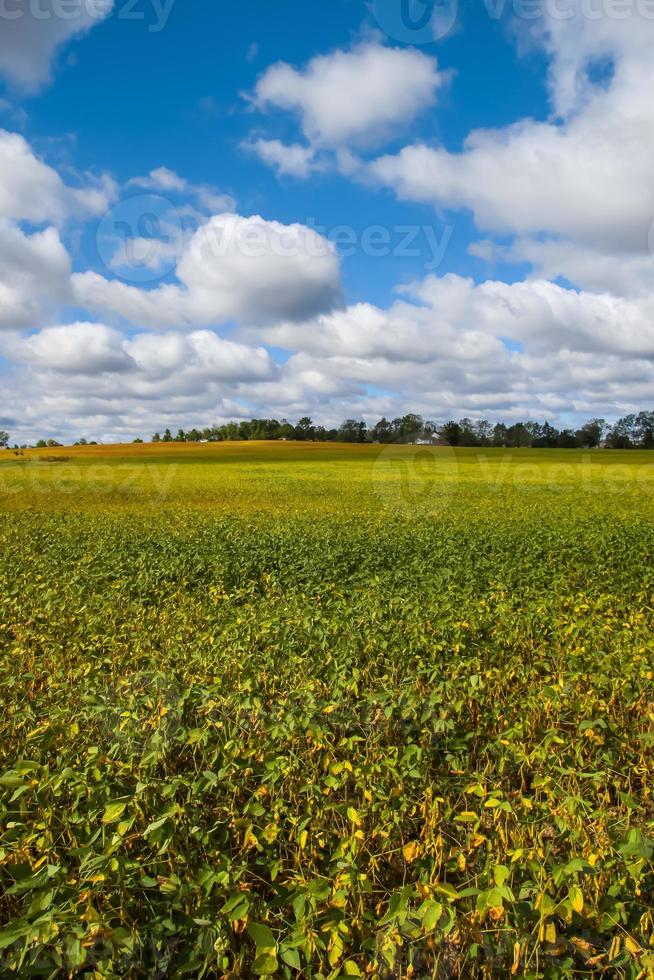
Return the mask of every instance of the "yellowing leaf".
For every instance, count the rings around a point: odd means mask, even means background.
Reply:
[[[569,890],[568,897],[572,909],[577,913],[582,914],[584,907],[584,901],[583,894],[580,888],[576,886],[574,886]]]
[[[111,824],[118,821],[126,809],[126,803],[114,803],[107,806],[102,818],[102,823],[106,825]]]
[[[511,974],[513,975],[517,974],[520,966],[521,948],[520,943],[516,942],[514,945],[513,953],[514,953],[513,959],[513,963],[511,969]]]

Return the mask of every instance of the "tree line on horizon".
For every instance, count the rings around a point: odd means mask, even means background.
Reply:
[[[302,417],[295,426],[285,419],[251,419],[187,430],[179,429],[175,436],[169,428],[152,436],[152,443],[247,441],[288,441],[390,444],[413,444],[418,443],[464,447],[591,449],[598,448],[625,449],[654,449],[654,411],[644,411],[637,414],[629,414],[612,424],[601,418],[590,419],[577,429],[558,429],[548,422],[517,422],[510,425],[466,418],[439,423],[427,420],[420,415],[411,413],[392,420],[383,418],[370,428],[363,420],[347,419],[337,429],[315,424],[309,417]],[[61,443],[52,438],[37,440],[35,448],[59,447]],[[10,439],[8,432],[0,429],[0,447],[8,447]],[[82,438],[75,442],[75,446],[96,445],[96,441]],[[31,448],[26,445],[14,445],[14,449]],[[134,443],[143,443],[139,437]]]
[[[586,422],[578,429],[558,429],[548,422],[492,423],[486,420],[474,421],[468,418],[441,423],[425,420],[421,415],[409,414],[393,420],[383,418],[370,428],[361,420],[347,419],[337,429],[316,425],[309,417],[301,418],[295,426],[285,419],[255,419],[230,422],[201,429],[179,430],[174,436],[169,428],[152,436],[152,442],[273,441],[277,440],[323,442],[394,444],[426,443],[456,447],[536,448],[612,448],[617,449],[654,448],[654,412],[642,412],[626,416],[612,424],[603,419],[595,418]]]

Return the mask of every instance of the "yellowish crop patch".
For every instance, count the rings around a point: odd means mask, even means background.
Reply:
[[[525,977],[647,977],[654,969],[654,807],[652,796],[654,725],[654,453],[454,450],[426,447],[225,444],[60,448],[0,458],[0,975],[36,976]]]

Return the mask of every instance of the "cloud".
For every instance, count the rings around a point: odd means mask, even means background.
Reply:
[[[641,278],[654,211],[654,190],[648,162],[654,152],[654,108],[648,94],[654,83],[654,67],[650,53],[654,38],[654,23],[633,14],[627,21],[603,16],[591,20],[578,12],[569,19],[555,19],[546,9],[530,36],[544,46],[550,59],[549,85],[555,117],[549,121],[524,119],[501,129],[475,130],[469,134],[460,153],[416,142],[397,153],[380,157],[370,165],[368,173],[380,183],[393,188],[401,199],[428,203],[440,208],[471,210],[478,228],[488,233],[516,235],[524,239],[552,240],[545,246],[563,276],[582,285],[593,281],[580,259],[580,248],[628,265],[638,255],[633,274]],[[529,247],[539,268],[549,268],[545,252]],[[605,59],[602,71],[593,70],[598,58]],[[614,284],[624,277],[612,275]]]
[[[530,278],[551,280],[566,279],[575,284],[583,290],[594,292],[607,292],[619,297],[634,296],[651,293],[654,276],[654,257],[649,253],[617,256],[604,253],[589,246],[579,245],[569,241],[554,239],[539,240],[534,238],[518,237],[509,245],[500,245],[490,240],[474,242],[468,251],[490,263],[528,264],[531,268]]]
[[[88,181],[85,186],[76,188],[66,185],[55,170],[37,158],[27,141],[21,135],[0,129],[0,219],[37,223],[52,222],[59,225],[72,215],[103,214],[115,192],[115,184],[108,178]]]
[[[270,380],[276,376],[277,369],[268,352],[262,347],[252,347],[229,341],[208,330],[198,330],[188,334],[171,333],[165,334],[139,334],[129,343],[128,348],[140,371],[151,379],[176,377],[181,372],[192,383],[217,381],[243,384],[254,381]]]
[[[131,178],[127,186],[138,186],[151,191],[156,191],[166,194],[183,194],[195,197],[202,208],[211,213],[217,213],[234,210],[235,202],[231,196],[220,192],[211,186],[203,184],[196,184],[180,176],[175,172],[165,167],[159,167],[151,171],[147,176]]]
[[[143,326],[163,327],[213,325],[234,319],[250,323],[269,322],[281,319],[304,320],[341,302],[340,265],[333,246],[311,229],[297,224],[285,225],[256,216],[246,218],[233,214],[222,214],[212,218],[195,233],[183,252],[176,268],[176,275],[181,285],[169,284],[147,291],[90,272],[73,275],[73,288],[79,304],[100,314],[110,314]]]
[[[4,354],[13,360],[12,417],[21,419],[20,425],[12,424],[13,438],[32,440],[52,435],[71,440],[83,435],[113,440],[151,434],[157,428],[182,425],[188,427],[250,413],[240,400],[255,386],[275,383],[280,371],[266,350],[259,346],[248,346],[227,340],[210,331],[156,334],[140,333],[130,337],[104,324],[82,322],[50,327],[26,337],[8,338],[3,346]],[[5,407],[0,396],[0,413]]]
[[[0,330],[12,330],[29,329],[47,322],[71,297],[69,281],[71,269],[70,258],[55,229],[49,228],[28,236],[12,223],[0,220]]]
[[[85,34],[109,15],[113,7],[113,0],[74,0],[63,5],[55,0],[39,0],[39,3],[4,3],[0,17],[2,24],[0,32],[0,75],[16,87],[30,91],[38,89],[50,80],[51,63],[57,51],[71,39]]]
[[[438,207],[472,210],[477,226],[485,231],[528,235],[543,232],[570,238],[590,246],[610,246],[614,252],[646,249],[649,226],[654,216],[654,188],[648,174],[647,153],[654,149],[654,125],[645,120],[639,121],[605,113],[602,121],[581,116],[566,126],[525,121],[501,131],[477,131],[467,138],[462,154],[421,145],[406,146],[398,155],[379,158],[369,169],[379,181],[394,188],[401,198],[432,203]]]
[[[67,375],[117,373],[133,369],[137,366],[127,352],[122,334],[102,324],[79,322],[72,324],[48,327],[27,337],[15,340],[6,346],[6,351],[13,359],[42,369]]]
[[[244,338],[262,337],[265,341],[293,352],[280,383],[290,392],[303,379],[312,379],[305,392],[308,401],[331,389],[327,404],[344,384],[351,386],[363,403],[368,389],[385,391],[390,404],[414,408],[436,418],[464,413],[536,417],[602,405],[616,415],[633,402],[637,390],[645,405],[654,392],[654,297],[647,295],[632,299],[574,291],[546,281],[510,283],[491,281],[475,284],[473,280],[450,274],[440,278],[431,276],[403,291],[405,296],[384,309],[363,302],[317,318],[309,324],[279,324],[261,331],[244,331]]]
[[[71,218],[84,219],[105,209],[114,191],[114,185],[108,177],[98,180],[85,176],[82,186],[74,188],[64,183],[58,173],[35,155],[27,141],[19,134],[0,130],[0,330],[31,329],[49,324],[72,299],[70,283],[71,261],[56,226],[64,225]],[[22,226],[46,226],[42,231],[29,231]]]
[[[143,383],[157,385],[171,381],[177,386],[182,382],[187,385],[213,381],[242,382],[271,379],[275,376],[276,368],[267,351],[260,347],[248,347],[222,338],[210,330],[196,331],[189,334],[173,333],[157,334],[141,333],[129,338],[119,331],[102,323],[78,322],[49,327],[25,337],[14,339],[5,344],[5,352],[13,359],[43,371],[68,375],[67,384],[74,386],[76,377],[83,387],[101,374],[130,375],[125,380],[128,388]]]
[[[299,70],[283,62],[269,67],[257,82],[253,100],[262,111],[273,107],[299,113],[303,134],[311,145],[331,148],[351,145],[365,147],[379,142],[411,122],[417,115],[435,102],[437,92],[443,81],[435,60],[414,49],[385,47],[375,41],[367,41],[349,50],[340,50],[313,58],[304,69]]]
[[[241,144],[242,148],[254,153],[265,163],[276,170],[279,175],[306,178],[319,167],[314,149],[297,143],[285,144],[278,140],[270,140],[259,138]]]
[[[454,275],[428,277],[408,288],[386,309],[362,302],[304,322],[242,328],[237,339],[227,340],[210,330],[142,332],[130,336],[106,325],[84,323],[53,327],[23,338],[8,337],[4,352],[17,364],[11,404],[0,401],[0,411],[26,420],[22,432],[88,434],[127,438],[168,425],[188,427],[246,415],[296,418],[307,413],[327,425],[362,413],[369,422],[383,414],[394,416],[412,410],[437,420],[468,414],[476,418],[556,418],[566,413],[616,415],[647,405],[654,392],[654,300],[645,296],[629,299],[570,290],[549,282],[536,281],[510,284],[497,281],[479,283]],[[282,366],[275,364],[264,343],[286,348],[291,354]]]
[[[607,85],[614,71],[618,76],[616,89],[632,88],[636,79],[629,74],[647,67],[651,61],[651,47],[654,34],[654,10],[646,3],[625,4],[608,0],[594,7],[583,0],[568,0],[563,4],[542,3],[540,9],[540,16],[527,25],[523,22],[514,24],[520,44],[531,43],[544,49],[549,57],[548,84],[554,115],[565,120],[586,109],[600,88]]]

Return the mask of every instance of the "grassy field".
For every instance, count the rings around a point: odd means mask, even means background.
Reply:
[[[654,975],[654,662],[654,454],[277,444],[57,448],[0,458],[0,976],[195,977],[646,977]]]

